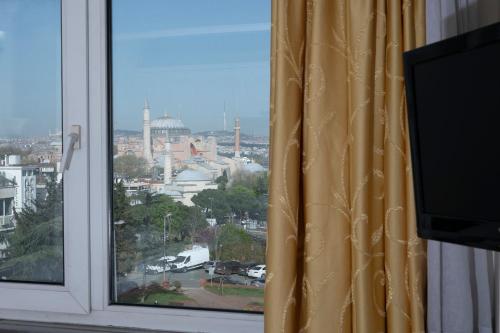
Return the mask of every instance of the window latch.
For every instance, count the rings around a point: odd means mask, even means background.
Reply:
[[[68,136],[69,138],[69,142],[66,149],[63,154],[61,162],[61,171],[63,174],[65,170],[69,170],[74,150],[79,150],[81,147],[80,143],[81,135],[81,129],[80,125],[72,125],[70,134]]]

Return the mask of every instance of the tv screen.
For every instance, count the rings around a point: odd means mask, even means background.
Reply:
[[[405,72],[417,215],[417,229],[421,237],[498,250],[500,249],[500,23],[405,53]]]

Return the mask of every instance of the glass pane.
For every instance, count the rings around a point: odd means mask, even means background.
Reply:
[[[112,300],[117,303],[200,308],[212,308],[259,312],[263,310],[265,275],[265,254],[267,229],[270,62],[270,0],[195,0],[175,1],[153,0],[122,0],[112,2],[112,65],[113,101],[111,141],[113,154],[113,268]]]
[[[60,0],[0,0],[0,280],[63,284],[63,231],[62,176],[57,172],[62,148],[61,136],[62,122],[61,99],[61,33]]]

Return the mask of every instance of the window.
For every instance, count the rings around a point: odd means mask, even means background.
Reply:
[[[265,263],[269,128],[268,124],[270,47],[270,1],[223,1],[217,4],[207,1],[113,1],[112,14],[112,109],[113,223],[114,302],[122,304],[141,304],[211,308],[259,312],[263,310],[263,285],[254,286],[255,277],[248,274],[248,266]],[[207,263],[211,260],[223,263],[224,271],[209,271]]]
[[[63,223],[62,180],[57,171],[57,159],[43,159],[44,154],[54,152],[54,147],[62,145],[61,74],[61,45],[60,2],[55,0],[35,1],[0,1],[0,73],[0,86],[7,89],[0,89],[0,116],[2,120],[0,127],[0,171],[2,179],[0,187],[0,210],[2,217],[0,232],[0,246],[3,250],[0,256],[0,278],[5,281],[22,281],[64,284],[63,265]],[[15,207],[16,217],[12,216],[10,202],[17,198]],[[39,169],[49,166],[54,172],[42,173]],[[36,59],[31,56],[37,54]]]
[[[0,196],[10,207],[3,210],[13,214],[2,216],[0,227],[0,305],[2,317],[9,311],[37,311],[44,312],[87,313],[90,308],[89,267],[88,150],[86,136],[88,132],[87,62],[82,50],[86,50],[86,2],[82,0],[5,0],[0,2],[0,67],[2,74],[0,78],[0,146],[2,150],[0,166]],[[68,136],[74,123],[82,128],[79,148],[64,174],[60,163],[62,149],[70,147]]]
[[[216,6],[208,1],[176,2],[172,1],[32,0],[2,0],[0,4],[0,119],[22,115],[20,105],[27,105],[25,118],[17,121],[24,130],[0,123],[0,147],[16,147],[0,165],[0,256],[4,279],[0,283],[0,319],[8,319],[161,329],[173,331],[240,332],[262,330],[262,281],[254,287],[234,283],[234,279],[250,282],[259,280],[248,275],[245,270],[255,264],[266,264],[261,252],[265,245],[265,223],[268,135],[270,2],[224,1]],[[50,196],[48,179],[59,186],[61,231],[59,237],[61,279],[40,279],[36,268],[21,284],[6,264],[12,260],[13,238],[3,236],[19,233],[16,214],[18,204],[38,218],[28,220],[42,225],[52,220],[39,218]],[[9,60],[16,63],[27,60],[28,80],[16,85],[19,76],[2,74],[13,70]],[[188,292],[201,293],[238,301],[213,304],[194,300]],[[20,36],[15,40],[8,24],[41,37]],[[34,99],[39,90],[29,86],[45,79],[40,89],[51,90],[51,95]],[[5,57],[16,44],[28,55]],[[53,62],[36,71],[32,67],[49,58]],[[149,113],[149,140],[145,140],[145,117]],[[40,25],[40,20],[51,24],[53,35]],[[16,175],[10,175],[6,167],[21,166]],[[51,36],[55,41],[52,49],[43,41]],[[241,295],[243,290],[261,293],[256,296]],[[223,169],[221,160],[230,161],[230,165]],[[15,89],[21,100],[11,98]],[[54,56],[44,58],[44,52],[53,52]],[[144,150],[144,142],[149,142],[151,150]],[[44,45],[39,52],[32,48]]]

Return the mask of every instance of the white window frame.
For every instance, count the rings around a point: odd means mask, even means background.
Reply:
[[[82,87],[82,91],[88,91],[88,113],[83,110],[81,116],[88,115],[88,139],[89,151],[86,157],[90,167],[89,172],[81,175],[87,179],[89,185],[87,195],[89,201],[88,210],[85,215],[90,222],[90,237],[86,237],[88,231],[82,234],[82,238],[90,239],[90,288],[86,299],[90,299],[90,309],[87,313],[66,311],[20,311],[16,309],[37,310],[22,307],[0,310],[0,318],[15,320],[22,320],[89,325],[113,326],[188,332],[215,332],[219,333],[230,332],[263,332],[263,314],[200,310],[114,305],[109,303],[110,296],[109,285],[111,268],[109,259],[110,231],[110,194],[108,164],[108,137],[107,46],[107,6],[105,0],[61,0],[64,2],[77,2],[89,7],[80,8],[86,15],[86,22],[77,22],[88,29],[88,52],[82,52],[82,57],[88,56],[88,90]],[[29,289],[31,285],[22,285],[21,291]],[[84,260],[78,263],[83,265],[88,262]],[[65,210],[75,208],[71,206]]]
[[[64,175],[64,285],[33,284],[0,282],[0,317],[6,309],[13,309],[35,311],[62,312],[78,314],[85,314],[90,312],[90,296],[89,239],[88,216],[89,212],[88,201],[88,160],[89,156],[87,135],[88,122],[87,113],[88,107],[87,88],[88,84],[87,55],[87,31],[86,0],[61,0],[61,7],[62,88],[63,137],[66,148],[68,142],[67,133],[73,124],[80,125],[82,129],[81,138],[81,149],[75,151],[70,168]]]

